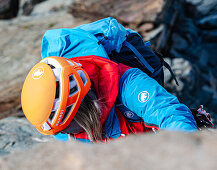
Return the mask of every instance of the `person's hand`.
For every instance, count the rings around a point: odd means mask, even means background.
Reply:
[[[195,120],[196,120],[197,124],[197,125],[200,130],[204,128],[213,128],[214,126],[214,124],[212,123],[210,114],[206,112],[203,108],[203,105],[201,105],[199,109],[191,109],[191,111],[193,115]]]

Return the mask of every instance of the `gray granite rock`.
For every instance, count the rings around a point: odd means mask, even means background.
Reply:
[[[40,53],[41,49],[41,42],[43,35],[47,29],[63,28],[69,28],[74,27],[89,21],[86,21],[74,18],[74,17],[67,13],[66,9],[62,9],[55,12],[47,14],[43,16],[20,16],[14,19],[5,21],[1,20],[0,23],[0,66],[1,64],[0,71],[0,119],[12,115],[16,115],[21,110],[20,101],[20,95],[23,82],[29,71],[36,63],[40,61],[41,55]]]
[[[0,19],[10,19],[16,17],[19,9],[19,0],[1,0],[0,3]]]
[[[151,27],[155,29],[160,25],[156,23],[156,20],[158,15],[161,11],[165,2],[162,0],[133,0],[135,1],[129,0],[76,0],[71,6],[69,10],[69,11],[73,16],[88,19],[94,21],[107,17],[112,17],[116,18],[119,22],[128,27],[132,29],[138,30],[142,35],[146,35],[145,33],[151,31],[146,29],[145,30],[144,24],[149,24],[149,28]]]
[[[11,117],[0,120],[0,156],[14,152],[18,150],[22,151],[33,147],[35,144],[43,142],[43,143],[54,139],[50,136],[46,136],[39,133],[25,118],[24,118]]]
[[[19,16],[22,15],[23,15],[27,16],[31,14],[34,8],[37,4],[42,2],[46,0],[20,0],[19,11]]]
[[[18,152],[0,158],[0,169],[8,170],[17,169],[27,170],[50,169],[56,170],[60,169],[71,170],[128,170],[136,169],[165,170],[192,170],[217,169],[216,159],[217,155],[217,135],[216,130],[212,132],[206,132],[194,134],[189,132],[188,134],[182,133],[162,132],[158,134],[134,136],[132,136],[106,144],[90,145],[79,143],[72,141],[65,143],[53,142],[38,145],[34,148],[25,152]]]
[[[201,2],[196,5],[198,11],[203,15],[209,15],[210,13],[217,12],[216,9],[217,5],[217,1],[215,0],[202,0]]]
[[[215,14],[211,15],[209,15],[204,17],[197,21],[195,22],[197,22],[197,26],[202,29],[206,30],[215,29],[217,28],[217,15]]]
[[[71,5],[74,0],[46,0],[46,1],[39,4],[35,6],[31,14],[32,15],[34,16],[39,15],[43,15],[41,16],[47,15],[52,12],[54,13],[58,11],[64,10],[67,11],[67,8]]]
[[[216,20],[217,12],[217,0],[166,0],[166,4],[161,13],[159,19],[163,22],[164,28],[156,43],[156,47],[166,56],[170,57],[173,63],[172,67],[175,71],[180,82],[180,87],[175,87],[173,81],[168,81],[166,85],[168,90],[179,97],[179,99],[190,107],[197,107],[201,104],[205,105],[207,110],[215,113],[217,112],[217,108],[211,106],[209,103],[215,103],[213,97],[216,92],[217,72],[217,58],[216,54],[217,44],[217,24]],[[185,68],[185,66],[176,62],[177,58],[183,58],[188,61],[191,68],[190,70]],[[184,70],[189,73],[188,74],[184,73]]]

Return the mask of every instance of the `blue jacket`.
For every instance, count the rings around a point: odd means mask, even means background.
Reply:
[[[132,117],[132,119],[128,120],[134,122],[138,121],[138,117],[143,119],[146,124],[158,127],[160,129],[177,131],[192,132],[197,131],[196,121],[195,121],[191,112],[188,107],[178,101],[177,97],[169,93],[155,80],[149,77],[147,74],[136,68],[131,68],[124,73],[121,77],[119,83],[119,93],[117,99],[123,105],[132,112],[135,113],[135,121]],[[120,125],[115,109],[112,109],[105,123],[105,131],[108,137],[115,139],[121,136],[122,133]],[[68,135],[60,134],[55,136],[56,139],[66,141],[64,140],[68,140]],[[89,140],[83,139],[79,139],[84,142],[89,142]]]
[[[161,86],[153,79],[143,72],[135,68],[127,70],[120,79],[118,100],[125,106],[139,117],[143,119],[145,123],[157,126],[161,129],[171,130],[186,131],[196,131],[197,129],[196,123],[193,117],[191,112],[188,107],[183,104],[179,103],[178,99],[174,96],[170,94]],[[98,39],[92,35],[90,30],[86,31],[88,25],[84,25],[77,28],[71,29],[66,29],[48,30],[43,37],[41,53],[43,59],[44,58],[50,56],[60,56],[68,58],[80,56],[84,56],[93,55],[100,56],[109,59],[107,53],[112,50],[106,51],[102,45],[97,45]],[[117,120],[116,120],[115,116],[109,116],[106,123],[107,127],[107,132],[111,134],[111,137],[115,138],[119,135],[120,127]],[[114,19],[109,19],[110,26],[113,28],[119,27]],[[121,38],[125,37],[126,30],[125,32],[121,27],[120,31],[115,33],[114,35],[124,34]],[[112,41],[112,47],[117,47],[115,46],[120,40],[121,42],[125,40],[119,39],[116,41]],[[92,24],[91,30],[98,30],[98,27],[96,28],[95,24]],[[113,109],[111,115],[115,115],[114,111]],[[113,38],[109,38],[109,40],[113,40]],[[108,19],[104,21],[108,22]],[[115,31],[116,29],[112,30]]]
[[[188,107],[178,101],[177,97],[167,92],[162,86],[157,83],[157,81],[150,77],[146,74],[140,70],[136,68],[131,69],[126,71],[120,80],[120,89],[118,98],[124,105],[139,116],[143,118],[144,122],[151,124],[157,125],[161,129],[171,130],[186,131],[196,131],[197,129],[196,123],[191,112]]]

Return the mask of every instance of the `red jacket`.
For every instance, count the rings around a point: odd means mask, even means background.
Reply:
[[[150,131],[152,132],[152,128],[144,124],[144,121],[141,120],[134,122],[127,120],[121,111],[116,107],[116,103],[119,89],[119,82],[120,78],[130,67],[122,64],[118,64],[110,60],[101,57],[93,56],[87,56],[83,57],[78,57],[70,59],[83,65],[82,66],[87,72],[92,82],[96,92],[97,97],[101,99],[104,104],[105,102],[105,109],[101,112],[103,112],[101,118],[101,123],[106,130],[108,131],[110,135],[105,134],[111,138],[116,138],[127,135],[130,133],[138,133]],[[75,138],[80,139],[88,139],[88,136],[86,132],[74,135]],[[116,124],[116,126],[111,128],[106,127],[107,125],[109,126],[112,124]],[[107,118],[111,115],[109,114],[113,114],[112,118]],[[114,132],[115,130],[115,136]]]

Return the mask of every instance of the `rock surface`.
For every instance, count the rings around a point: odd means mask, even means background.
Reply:
[[[31,148],[37,143],[46,142],[53,139],[51,136],[46,136],[39,133],[25,118],[24,118],[11,117],[0,120],[0,156],[8,154],[17,151],[23,151]]]
[[[10,19],[17,16],[17,15],[19,8],[19,0],[1,0],[0,3],[0,19]]]
[[[115,18],[126,27],[130,27],[131,29],[135,29],[141,33],[142,35],[148,32],[154,28],[156,26],[157,22],[156,23],[157,16],[161,11],[165,2],[162,0],[133,0],[135,1],[129,0],[76,0],[72,5],[69,10],[70,13],[76,17],[80,17],[94,21],[98,19],[101,19],[107,17],[113,17]]]
[[[216,132],[211,135],[210,132],[195,134],[189,134],[165,132],[162,132],[156,135],[150,135],[133,136],[120,140],[114,141],[108,144],[89,145],[75,142],[74,140],[67,143],[52,142],[37,145],[34,149],[23,152],[16,152],[11,155],[0,158],[0,169],[8,170],[13,169],[21,169],[25,170],[32,169],[50,169],[91,170],[101,169],[106,170],[120,170],[143,169],[148,169],[155,170],[159,169],[166,170],[193,170],[216,169],[217,167],[216,161],[217,153],[217,134]]]
[[[161,13],[160,17],[164,27],[163,31],[156,41],[156,48],[161,51],[164,55],[170,57],[172,61],[175,58],[181,58],[189,61],[191,69],[190,74],[186,75],[185,70],[180,63],[173,63],[172,68],[176,70],[178,66],[182,77],[178,75],[180,83],[187,87],[180,90],[180,87],[175,86],[175,82],[173,81],[167,83],[168,89],[180,98],[184,103],[190,107],[197,107],[201,104],[204,104],[209,112],[217,112],[216,102],[217,94],[217,58],[216,54],[217,42],[217,4],[217,0],[190,0],[186,1],[180,0],[166,0],[166,5]],[[175,15],[171,15],[172,12]]]
[[[83,20],[77,19],[67,13],[65,8],[61,9],[57,4],[56,6],[59,10],[55,12],[46,13],[42,14],[40,10],[33,16],[23,17],[25,16],[20,16],[14,19],[5,21],[0,20],[0,66],[1,64],[0,71],[0,119],[7,116],[20,114],[21,107],[20,104],[20,95],[23,82],[29,71],[41,58],[40,52],[41,42],[43,35],[47,29],[63,28],[63,27],[67,28],[74,27],[83,23],[88,22]],[[42,10],[43,12],[43,8],[41,5]],[[58,5],[62,6],[61,4]]]
[[[45,0],[20,0],[19,11],[19,16],[22,15],[23,15],[27,16],[31,14],[35,6],[39,3],[43,2]]]
[[[37,5],[36,5],[31,14],[31,15],[35,16],[36,15],[43,15],[51,13],[55,13],[59,11],[67,11],[68,7],[71,5],[74,0],[46,0],[46,1],[41,3]]]

